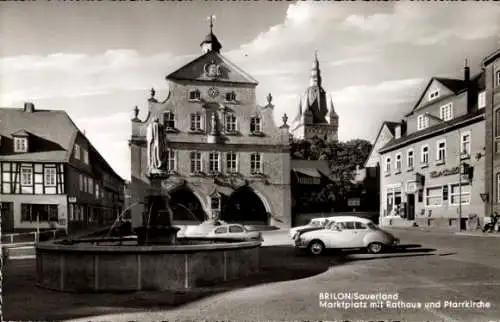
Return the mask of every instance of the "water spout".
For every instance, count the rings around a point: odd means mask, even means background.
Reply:
[[[116,228],[116,226],[121,220],[124,214],[133,207],[140,204],[143,204],[143,202],[135,202],[122,211],[117,217],[112,225],[110,229],[106,235],[108,238],[114,228]]]

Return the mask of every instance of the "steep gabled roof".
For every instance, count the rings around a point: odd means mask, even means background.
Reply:
[[[12,148],[3,144],[0,148],[0,154],[3,160],[30,161],[41,161],[64,162],[69,160],[78,129],[65,111],[57,110],[36,110],[32,112],[28,112],[18,108],[0,108],[0,135],[6,138],[10,139],[19,133],[26,133],[36,140],[36,144],[30,144],[30,151],[26,153],[16,154],[12,153]]]
[[[417,108],[423,99],[429,88],[433,82],[434,81],[436,81],[440,83],[451,91],[456,94],[465,89],[466,87],[466,82],[463,80],[447,78],[436,77],[432,77],[429,81],[425,88],[422,92],[419,98],[416,102],[411,111],[405,116],[408,116],[412,114]]]
[[[388,121],[384,121],[380,127],[376,137],[372,145],[371,151],[370,152],[362,168],[366,168],[366,163],[369,161],[372,154],[373,153],[377,142],[384,127],[387,127],[388,129],[391,133],[394,138],[395,134],[395,130],[398,125],[401,125],[401,123]],[[375,151],[375,152],[379,152],[377,151]]]
[[[214,51],[209,51],[173,72],[166,76],[166,80],[182,80],[218,82],[236,83],[243,84],[258,85],[258,82],[252,77],[222,55]],[[206,65],[213,62],[221,66],[222,76],[215,80],[206,76],[204,70]]]

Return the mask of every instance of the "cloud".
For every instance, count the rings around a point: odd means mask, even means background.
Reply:
[[[344,21],[343,26],[348,29],[359,31],[385,43],[393,42],[408,43],[425,46],[437,44],[455,38],[463,40],[478,40],[500,35],[500,7],[493,3],[478,3],[462,2],[450,4],[446,3],[435,3],[431,6],[424,3],[406,2],[396,2],[391,13],[377,13],[369,15],[355,14],[348,16]]]

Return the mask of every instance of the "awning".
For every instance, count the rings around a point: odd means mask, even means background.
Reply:
[[[321,178],[321,174],[320,173],[317,169],[311,168],[294,168],[293,171],[300,174],[315,178]]]

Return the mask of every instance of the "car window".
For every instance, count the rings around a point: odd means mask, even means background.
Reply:
[[[232,233],[239,233],[244,232],[243,228],[239,226],[230,226],[229,228],[229,232]]]
[[[320,226],[321,224],[321,222],[316,220],[312,220],[310,224],[312,226]]]
[[[366,225],[371,229],[378,229],[378,226],[371,222],[370,222]]]
[[[215,229],[214,233],[217,234],[222,234],[227,232],[227,227],[220,227],[216,229]]]
[[[367,226],[364,224],[360,222],[355,222],[355,225],[356,229],[367,229]]]
[[[345,228],[343,229],[356,229],[355,222],[345,222],[344,225]]]
[[[331,229],[345,229],[345,222],[336,222],[338,223],[334,223],[331,225]]]

